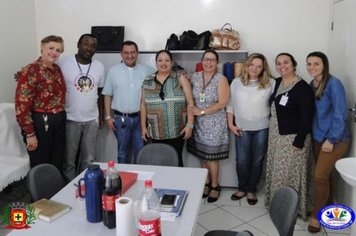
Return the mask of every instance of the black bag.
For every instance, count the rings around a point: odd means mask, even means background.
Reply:
[[[212,35],[210,31],[206,31],[200,34],[199,35],[199,41],[197,43],[197,50],[205,50],[209,48],[210,39]]]
[[[173,34],[170,35],[169,39],[167,39],[166,45],[165,49],[168,50],[178,50],[179,48],[179,40],[177,35],[173,33]]]
[[[197,48],[197,44],[199,40],[199,35],[195,32],[191,30],[187,30],[189,31],[184,31],[182,35],[180,37],[180,49],[183,50],[196,50]]]
[[[119,52],[121,49],[122,44],[124,40],[124,26],[92,26],[91,31],[91,32],[97,39],[97,52]]]

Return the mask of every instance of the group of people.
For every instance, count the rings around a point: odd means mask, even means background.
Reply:
[[[289,185],[296,189],[300,197],[299,213],[303,219],[307,219],[307,197],[311,171],[314,171],[315,185],[314,207],[310,219],[309,232],[317,232],[321,229],[317,219],[318,210],[333,200],[331,173],[337,160],[345,154],[350,143],[350,136],[347,121],[346,94],[341,81],[330,74],[328,59],[323,52],[312,52],[306,57],[307,71],[313,79],[310,84],[296,74],[297,61],[288,53],[280,53],[275,60],[276,71],[281,75],[276,80],[272,76],[265,56],[259,53],[250,54],[242,69],[241,76],[233,80],[230,86],[223,74],[218,71],[219,54],[210,48],[203,53],[201,61],[203,70],[188,77],[186,72],[174,69],[172,54],[167,50],[160,50],[155,57],[156,69],[137,63],[139,52],[137,44],[132,41],[125,41],[121,48],[122,62],[110,69],[104,80],[104,67],[99,61],[92,58],[96,50],[97,40],[92,34],[82,34],[77,44],[78,52],[55,63],[64,49],[63,39],[58,36],[48,36],[41,41],[41,56],[16,74],[17,84],[15,103],[16,115],[29,153],[31,167],[45,162],[54,164],[69,181],[88,166],[95,158],[97,130],[106,122],[118,140],[118,163],[133,163],[145,142],[160,142],[173,146],[179,155],[179,165],[183,166],[182,152],[185,142],[188,151],[200,159],[202,168],[208,168],[208,175],[202,196],[209,202],[215,202],[219,198],[221,189],[218,182],[219,172],[219,161],[229,157],[229,130],[234,134],[236,151],[236,171],[239,185],[238,191],[231,196],[231,200],[239,200],[246,196],[250,205],[257,204],[256,190],[262,174],[264,159],[267,155],[265,205],[269,205],[272,197],[279,187]],[[311,169],[315,157],[315,168]]]

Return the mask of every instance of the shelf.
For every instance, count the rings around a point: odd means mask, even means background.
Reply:
[[[205,50],[171,50],[169,51],[173,54],[201,54],[205,52]],[[222,53],[226,54],[225,53],[229,54],[232,53],[248,53],[248,51],[246,50],[216,50],[216,52],[220,54]],[[140,51],[140,54],[151,54],[156,53],[159,51]]]

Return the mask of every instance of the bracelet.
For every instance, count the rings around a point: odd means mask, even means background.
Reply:
[[[194,124],[188,123],[187,122],[185,127],[192,129],[194,128]]]
[[[112,118],[111,117],[109,114],[107,117],[106,115],[104,119],[106,120],[106,121]]]
[[[29,134],[28,135],[27,133],[26,138],[30,138],[35,137],[35,132]]]

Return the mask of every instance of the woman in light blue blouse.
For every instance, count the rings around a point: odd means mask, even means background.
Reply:
[[[321,52],[313,52],[308,55],[306,60],[308,73],[314,78],[310,83],[314,90],[315,96],[315,105],[316,109],[313,121],[313,145],[316,165],[315,166],[315,185],[314,206],[312,211],[308,228],[309,232],[315,233],[320,231],[320,225],[317,219],[317,214],[324,206],[333,202],[333,191],[331,174],[337,160],[341,158],[346,153],[350,143],[350,133],[348,127],[347,117],[348,117],[345,89],[340,80],[333,76],[329,72],[329,63],[326,55]]]

